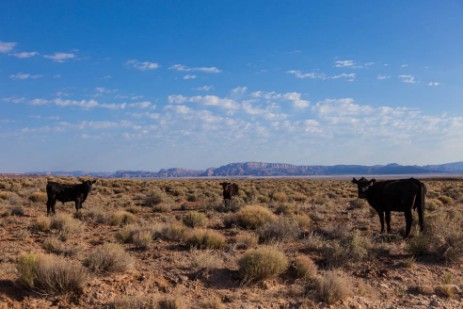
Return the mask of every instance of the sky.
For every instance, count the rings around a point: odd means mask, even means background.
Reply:
[[[253,161],[307,165],[361,164],[368,165],[393,163],[421,165],[463,161],[463,1],[457,0],[359,1],[332,0],[320,1],[229,0],[101,1],[28,1],[0,1],[0,172],[150,170],[174,167],[201,169],[237,162]]]

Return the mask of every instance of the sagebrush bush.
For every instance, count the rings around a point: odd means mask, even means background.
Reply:
[[[154,295],[145,295],[131,296],[125,295],[127,296],[118,296],[111,305],[111,308],[116,309],[158,309],[158,298]]]
[[[134,244],[137,248],[145,249],[152,243],[154,231],[150,228],[141,227],[135,226],[124,226],[116,235],[116,239],[123,243],[129,243]]]
[[[157,205],[163,202],[163,198],[164,194],[159,190],[154,190],[150,192],[149,192],[143,200],[142,205],[146,207],[152,207]]]
[[[246,252],[238,261],[240,275],[244,282],[255,282],[275,277],[285,272],[289,265],[288,260],[283,252],[273,247],[260,247],[262,248],[252,249]]]
[[[279,242],[290,241],[294,240],[298,238],[301,232],[299,225],[296,221],[283,217],[281,217],[274,221],[266,224],[260,227],[257,231],[259,238],[262,242]]]
[[[45,232],[43,231],[49,231],[51,227],[51,220],[50,218],[43,215],[38,215],[33,221],[31,226],[33,230]]]
[[[84,285],[88,278],[86,270],[80,265],[63,258],[47,255],[30,253],[21,255],[18,259],[17,264],[17,269],[19,277],[18,282],[25,287],[43,294],[59,294],[71,292],[77,293],[81,293]]]
[[[225,217],[224,223],[228,226],[237,225],[247,229],[256,229],[262,226],[267,223],[272,222],[276,220],[276,216],[268,209],[264,207],[257,205],[247,205],[239,210],[237,213]]]
[[[206,227],[209,221],[207,216],[205,214],[197,212],[198,211],[190,211],[183,216],[182,221],[186,226],[193,228],[202,227]]]
[[[29,197],[29,200],[35,203],[46,203],[48,199],[47,194],[43,192],[35,191],[37,192],[33,192]]]
[[[294,269],[297,277],[300,278],[307,279],[311,279],[316,277],[318,271],[318,267],[310,257],[303,255],[298,255],[294,260],[292,264],[292,266]]]
[[[285,192],[277,191],[279,192],[274,192],[272,195],[272,200],[278,202],[286,202],[288,201],[288,197],[286,193]]]
[[[318,294],[321,300],[331,305],[333,305],[343,300],[352,295],[352,284],[344,275],[339,272],[335,271],[328,271],[319,278],[316,286]]]
[[[73,218],[67,214],[57,214],[51,218],[51,223],[50,227],[59,231],[59,236],[60,240],[65,241],[71,237],[77,234],[81,229],[81,225],[79,221]]]
[[[181,224],[177,223],[172,223],[168,224],[163,224],[157,227],[154,232],[154,237],[159,238],[166,240],[175,241],[180,241],[184,239],[186,234],[188,230],[188,228]]]
[[[188,232],[185,236],[187,244],[193,247],[205,249],[220,249],[224,247],[226,243],[225,238],[221,233],[212,230],[194,229]]]
[[[126,252],[122,246],[115,244],[108,243],[94,250],[84,261],[84,265],[89,268],[92,272],[105,274],[110,273],[124,272],[130,270],[134,263],[134,259]]]
[[[131,224],[136,222],[137,221],[137,217],[133,214],[126,211],[116,211],[116,212],[112,214],[109,218],[109,224],[113,226],[121,226]]]
[[[236,237],[236,244],[238,249],[244,248],[245,249],[253,248],[254,247],[258,244],[259,238],[254,232],[247,232],[246,231],[239,233]]]
[[[50,253],[60,254],[64,253],[66,249],[64,243],[60,240],[54,237],[49,237],[44,240],[43,245],[42,245],[45,250]]]

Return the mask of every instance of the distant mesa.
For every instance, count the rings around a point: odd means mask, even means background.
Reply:
[[[413,165],[402,165],[395,163],[384,165],[365,166],[363,165],[334,165],[330,166],[314,165],[295,165],[283,163],[270,163],[256,162],[234,163],[229,164],[216,168],[209,168],[205,170],[196,170],[177,168],[162,169],[158,172],[148,171],[117,171],[113,173],[86,172],[82,171],[65,172],[63,171],[45,172],[25,173],[28,175],[72,176],[77,177],[86,176],[116,178],[172,178],[215,177],[279,177],[302,176],[336,176],[359,175],[418,175],[422,174],[451,175],[463,175],[463,160],[462,162],[450,163],[438,165],[427,165],[423,166]]]

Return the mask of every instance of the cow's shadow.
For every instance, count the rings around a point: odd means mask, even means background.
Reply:
[[[0,295],[3,295],[17,301],[22,301],[25,297],[30,295],[30,293],[26,291],[14,281],[12,280],[6,280],[2,279],[1,281],[0,279]]]

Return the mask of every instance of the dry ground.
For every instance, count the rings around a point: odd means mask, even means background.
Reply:
[[[463,182],[459,180],[424,180],[428,188],[426,214],[428,233],[422,235],[414,225],[411,240],[402,240],[405,222],[402,214],[392,214],[392,235],[379,235],[379,219],[364,201],[356,200],[356,187],[349,181],[291,179],[238,180],[241,195],[225,208],[222,204],[220,180],[133,180],[99,179],[80,212],[76,214],[72,203],[57,204],[57,215],[65,222],[64,227],[46,220],[46,178],[0,178],[0,308],[326,308],[462,308],[463,268]],[[27,287],[19,281],[18,259],[26,253],[51,255],[75,265],[85,265],[87,276],[81,289],[64,292],[47,292],[42,289]],[[260,280],[241,270],[238,262],[248,250],[271,247],[285,253],[289,267],[282,273]],[[93,271],[87,262],[90,255],[106,243],[120,243],[128,255],[122,270]],[[202,233],[206,230],[215,232],[216,241],[192,238],[195,233]],[[242,211],[250,205],[259,210],[255,217]],[[263,216],[258,205],[271,211],[270,217]],[[62,178],[54,181],[75,183],[78,179]]]

